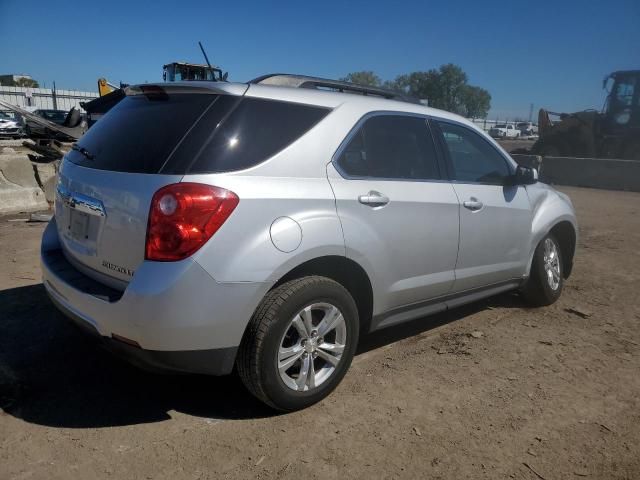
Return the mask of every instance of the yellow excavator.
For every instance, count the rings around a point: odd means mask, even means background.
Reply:
[[[532,148],[531,153],[544,156],[565,156],[587,158],[610,158],[640,160],[640,70],[615,71],[604,79],[603,86],[608,92],[607,99],[603,111],[589,110],[573,113],[556,113],[541,108],[539,114],[539,139]]]

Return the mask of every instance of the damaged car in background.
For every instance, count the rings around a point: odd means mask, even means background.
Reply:
[[[5,138],[21,138],[24,134],[24,130],[22,120],[19,115],[14,112],[10,111],[0,111],[0,137]]]

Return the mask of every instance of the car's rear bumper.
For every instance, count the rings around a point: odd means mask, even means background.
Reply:
[[[218,283],[197,263],[190,259],[179,262],[143,262],[124,292],[119,292],[103,285],[78,271],[65,259],[58,240],[54,219],[48,226],[43,236],[41,259],[44,286],[56,306],[84,330],[100,337],[107,347],[136,364],[177,371],[221,375],[232,371],[236,351],[251,315],[265,292],[266,286],[260,283]]]
[[[119,357],[138,367],[156,372],[193,373],[198,373],[212,375],[225,375],[232,372],[234,365],[237,351],[237,347],[202,350],[172,351],[146,350],[119,339],[102,336],[94,326],[86,321],[57,300],[55,296],[50,294],[50,298],[56,307],[63,313],[79,328],[86,334],[96,339],[105,348]]]

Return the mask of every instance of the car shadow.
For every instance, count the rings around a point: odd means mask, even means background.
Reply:
[[[42,284],[0,291],[0,407],[8,414],[34,424],[66,428],[94,428],[158,422],[171,418],[172,411],[210,419],[243,419],[273,416],[279,414],[264,405],[247,392],[237,376],[217,377],[154,374],[137,369],[101,349],[98,343],[82,333],[59,313],[48,298]],[[486,302],[393,327],[366,335],[361,339],[358,354],[426,331],[486,308]],[[502,295],[489,301],[495,306],[522,306],[516,298]]]
[[[508,292],[493,297],[430,316],[420,318],[370,333],[361,338],[356,355],[364,353],[398,341],[418,335],[446,324],[460,320],[475,313],[491,308],[521,308],[525,306],[520,296],[513,292]]]

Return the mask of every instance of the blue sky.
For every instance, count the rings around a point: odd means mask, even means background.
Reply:
[[[600,84],[605,74],[618,69],[640,69],[640,0],[472,1],[379,1],[269,2],[157,1],[133,2],[0,0],[0,73],[27,73],[48,87],[55,80],[58,88],[96,90],[97,77],[130,83],[161,80],[162,64],[177,60],[202,62],[197,40],[202,40],[211,60],[230,72],[230,80],[244,81],[268,72],[292,72],[337,78],[351,71],[373,70],[385,80],[414,70],[427,70],[448,62],[458,64],[469,74],[469,82],[489,90],[493,98],[490,117],[527,117],[530,103],[557,111],[573,111],[586,108],[601,108],[605,96]]]

